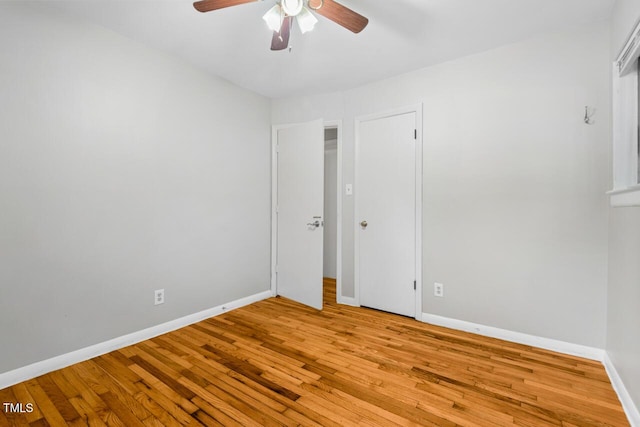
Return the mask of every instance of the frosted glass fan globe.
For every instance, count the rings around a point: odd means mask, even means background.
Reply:
[[[303,34],[307,32],[312,30],[318,21],[313,15],[307,8],[303,7],[301,12],[296,18],[296,20],[300,29]]]
[[[283,9],[286,14],[290,16],[294,16],[298,15],[301,11],[303,7],[303,0],[282,0],[281,4]]]
[[[281,23],[282,25],[280,5],[274,5],[263,17],[268,27],[273,31],[280,31]]]

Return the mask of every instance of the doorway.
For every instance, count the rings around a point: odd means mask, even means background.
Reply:
[[[323,249],[323,278],[335,283],[337,276],[337,205],[338,199],[337,176],[338,172],[337,167],[337,127],[325,127],[324,134],[324,224]]]
[[[325,193],[324,212],[325,218],[323,276],[329,279],[330,286],[335,286],[335,302],[341,303],[342,273],[342,209],[343,201],[342,186],[342,120],[325,121]]]

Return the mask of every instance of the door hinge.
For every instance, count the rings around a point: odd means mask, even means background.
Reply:
[[[414,129],[414,139],[417,140],[417,129]]]
[[[414,290],[418,289],[416,288],[417,284],[415,280],[414,280],[413,284]]]

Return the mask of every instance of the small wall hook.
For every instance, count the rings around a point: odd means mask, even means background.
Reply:
[[[589,107],[587,106],[585,106],[585,110],[584,123],[588,125],[590,125],[592,124],[591,117],[593,114],[594,113],[589,114]]]

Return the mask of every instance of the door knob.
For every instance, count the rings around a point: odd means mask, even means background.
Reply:
[[[321,221],[317,220],[312,223],[307,223],[307,226],[317,228],[320,226],[320,222]]]
[[[360,223],[361,227],[365,228],[369,225],[368,224],[366,220],[362,220],[364,221],[360,221],[362,222]]]

